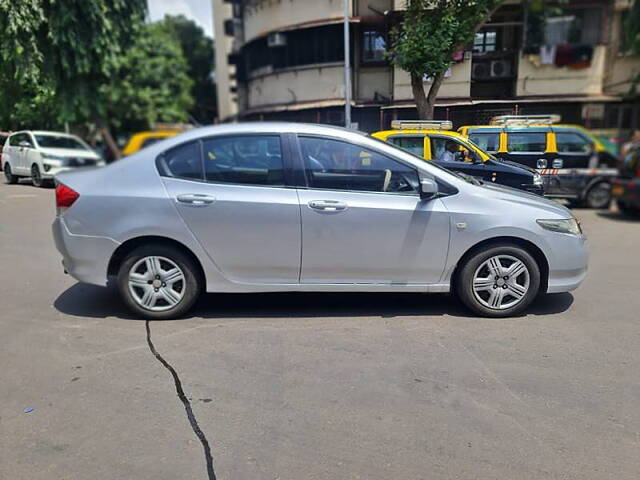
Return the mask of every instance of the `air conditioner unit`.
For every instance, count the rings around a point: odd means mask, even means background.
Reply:
[[[481,80],[490,78],[490,67],[489,63],[485,62],[474,62],[472,66],[472,79],[477,80]]]
[[[512,72],[511,61],[507,60],[495,60],[490,62],[490,78],[501,78],[510,77]]]
[[[273,33],[269,35],[268,34],[267,41],[268,47],[282,47],[287,45],[287,39],[285,35],[285,34],[279,32],[277,33]]]

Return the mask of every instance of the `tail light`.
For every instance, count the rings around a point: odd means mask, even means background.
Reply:
[[[72,206],[74,202],[78,199],[80,195],[75,191],[69,187],[62,184],[58,184],[55,189],[56,199],[56,212],[58,216],[62,215],[66,210]]]

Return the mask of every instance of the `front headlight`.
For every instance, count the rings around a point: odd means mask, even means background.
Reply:
[[[537,186],[542,186],[543,184],[543,179],[541,174],[537,173],[535,173],[533,177],[533,184]]]
[[[538,219],[537,222],[541,227],[547,230],[555,232],[576,235],[581,235],[582,231],[579,222],[574,217],[569,219]]]

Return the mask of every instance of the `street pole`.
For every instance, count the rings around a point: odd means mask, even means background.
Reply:
[[[344,13],[344,17],[343,21],[344,25],[344,81],[345,113],[345,128],[351,128],[351,69],[350,65],[349,22],[349,4],[351,0],[343,0]]]

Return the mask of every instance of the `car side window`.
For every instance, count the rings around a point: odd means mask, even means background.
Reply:
[[[176,178],[195,179],[202,180],[203,178],[200,143],[198,142],[192,142],[177,146],[167,151],[162,155],[161,160],[163,167],[164,173]]]
[[[406,136],[396,136],[388,139],[388,141],[394,145],[407,151],[415,155],[422,157],[424,156],[424,137],[420,136],[421,137],[413,136],[414,137]]]
[[[492,153],[496,153],[499,149],[499,140],[500,134],[497,132],[493,133],[472,133],[469,135],[469,139],[478,146],[478,147],[486,152]]]
[[[9,139],[9,145],[12,146],[19,146],[20,138],[20,134],[15,134],[17,135],[12,135]]]
[[[546,149],[546,132],[508,132],[507,147],[509,152],[522,153],[543,153]]]
[[[473,158],[470,149],[458,141],[452,138],[442,137],[432,137],[430,138],[431,144],[431,154],[432,160],[440,162],[462,162],[469,161]]]
[[[556,139],[557,149],[559,153],[590,153],[592,149],[592,145],[587,139],[575,132],[556,132]]]
[[[203,144],[204,166],[206,180],[214,182],[279,186],[284,186],[284,171],[282,149],[279,135],[246,135],[242,136],[224,137],[204,139]]]
[[[396,193],[417,193],[419,184],[419,178],[416,170],[381,154],[353,144],[332,139],[300,136],[299,139],[309,188],[339,190]]]

